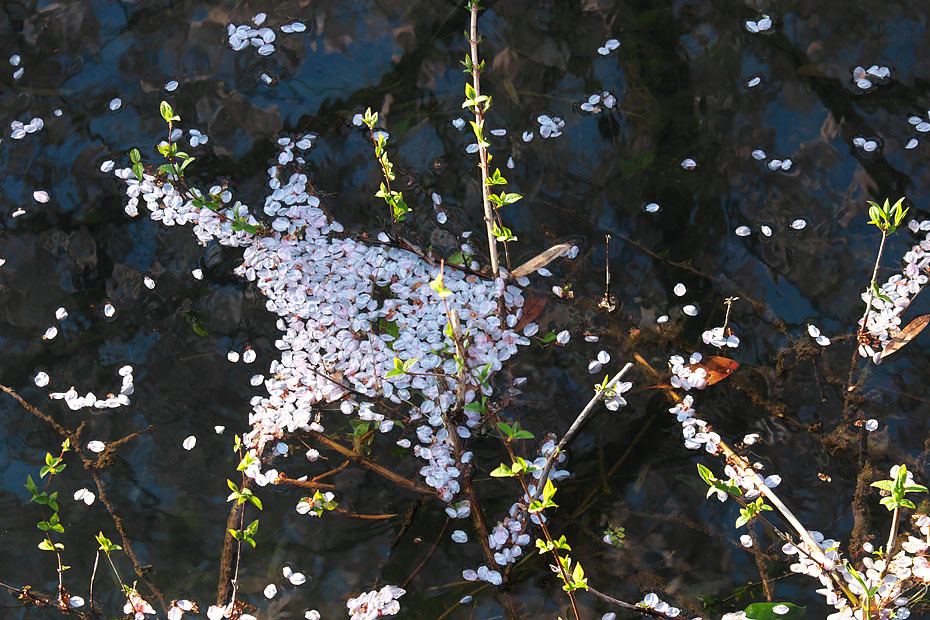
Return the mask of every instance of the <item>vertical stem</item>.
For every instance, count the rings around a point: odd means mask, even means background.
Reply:
[[[571,583],[570,578],[564,566],[561,561],[558,551],[553,547],[550,552],[554,557],[564,583],[567,585]],[[552,547],[554,542],[543,519],[539,518],[539,526],[548,544]],[[573,612],[576,620],[582,620],[578,609],[573,591],[566,591],[572,606]],[[516,477],[521,485],[526,496],[532,499],[533,497],[522,475]],[[514,453],[508,441],[505,438],[504,443],[512,462],[516,461]],[[537,484],[541,489],[545,481],[541,476]]]
[[[882,229],[882,236],[870,283],[869,297],[866,304],[866,308],[862,320],[862,324],[858,332],[858,336],[862,336],[866,329],[867,321],[870,314],[871,307],[871,303],[874,297],[874,293],[873,289],[876,282],[877,275],[887,235],[886,231]]]
[[[605,292],[604,300],[609,300],[610,296],[610,271],[609,267],[610,263],[609,248],[611,238],[611,234],[606,234],[606,245],[605,268],[606,275]]]
[[[893,512],[893,518],[886,547],[885,557],[889,560],[892,556],[899,523],[899,507],[896,506]]]
[[[489,188],[487,181],[489,176],[488,165],[488,156],[486,148],[479,139],[479,164],[481,172],[481,188],[483,208],[489,247],[489,257],[493,276],[495,281],[500,277],[499,270],[499,262],[496,237],[493,232],[494,220],[494,213],[489,200]],[[473,0],[470,4],[470,22],[469,39],[472,68],[472,80],[476,98],[480,97],[480,89],[477,22],[478,4]],[[482,125],[484,118],[480,104],[473,107],[478,126]]]

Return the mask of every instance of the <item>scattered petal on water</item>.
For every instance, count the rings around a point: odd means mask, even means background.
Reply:
[[[463,543],[467,542],[468,538],[467,534],[462,530],[456,530],[452,532],[451,538],[454,542],[459,543]]]
[[[191,435],[184,439],[182,446],[184,450],[190,451],[196,446],[197,440],[195,436]]]
[[[752,152],[751,154],[754,159],[759,161],[764,160],[767,156],[765,152],[765,151],[758,149],[753,151]]]
[[[143,279],[144,284],[147,288],[151,290],[155,288],[156,284],[155,282],[150,276],[146,275]]]
[[[42,337],[43,340],[52,340],[58,335],[58,331],[57,327],[53,326],[48,328]]]
[[[763,224],[764,225],[760,225],[760,231],[763,235],[767,237],[771,237],[773,233],[772,229],[769,225]]]
[[[236,363],[240,360],[240,354],[236,351],[229,351],[226,356],[229,362]]]
[[[743,225],[736,228],[735,233],[737,236],[744,237],[751,235],[751,229],[747,226]]]
[[[108,173],[112,171],[115,166],[115,162],[112,160],[105,160],[100,166],[100,171],[104,173]]]
[[[73,499],[76,501],[82,501],[89,506],[93,504],[96,498],[94,493],[85,488],[81,488],[73,494]]]
[[[106,302],[104,308],[104,314],[107,318],[111,318],[115,315],[116,311],[115,307],[109,302]]]
[[[793,221],[790,225],[791,229],[798,230],[804,229],[807,225],[807,221],[802,218],[798,218]]]
[[[557,334],[556,338],[556,342],[560,344],[564,345],[568,343],[570,339],[570,334],[568,330],[563,330]]]
[[[772,607],[772,611],[776,614],[783,615],[787,614],[790,610],[788,606],[783,604],[779,604]]]
[[[699,311],[696,305],[689,304],[682,307],[682,312],[687,315],[692,317],[697,315]]]
[[[203,278],[203,273],[202,269],[198,268],[191,271],[192,275],[196,280],[202,280]]]
[[[16,54],[13,54],[9,59],[10,64],[15,67],[19,66],[21,59],[20,55]]]
[[[122,102],[120,98],[113,98],[109,103],[109,108],[111,111],[115,111],[121,108]]]
[[[669,316],[667,315],[661,315],[655,320],[659,324],[665,323],[669,320]]]
[[[267,15],[263,12],[258,12],[252,19],[253,23],[257,26],[261,26],[265,22]]]
[[[872,432],[878,429],[879,425],[877,419],[870,419],[865,422],[865,427],[867,431]]]
[[[275,597],[277,593],[277,587],[273,584],[268,584],[264,589],[263,593],[266,598],[271,599]]]
[[[816,338],[820,336],[821,334],[820,329],[815,326],[811,324],[808,324],[807,329],[809,334],[812,338]]]
[[[243,352],[242,357],[242,361],[248,364],[253,363],[257,356],[254,350],[249,347]]]
[[[656,213],[660,210],[660,206],[656,203],[653,202],[646,205],[645,204],[644,210],[648,213]]]
[[[94,440],[87,443],[87,448],[91,451],[95,453],[99,453],[105,450],[106,447],[103,441]]]
[[[72,608],[80,608],[85,604],[85,600],[81,596],[76,595],[69,597],[69,602]]]
[[[679,282],[674,286],[673,291],[676,296],[680,297],[686,294],[687,290],[685,285]]]
[[[918,145],[918,140],[915,138],[911,138],[905,146],[904,148],[909,150],[912,149],[916,148]]]
[[[178,81],[174,80],[171,80],[165,84],[165,90],[168,92],[173,92],[177,89],[179,85]]]
[[[24,72],[24,68],[20,67],[20,68],[16,70],[13,74],[13,78],[14,80],[18,80],[23,76]]]
[[[748,547],[746,548],[752,547],[752,540],[751,536],[750,536],[746,534],[740,536],[740,544],[744,547]]]
[[[762,82],[762,78],[759,76],[754,76],[746,82],[746,86],[750,88],[753,88],[757,86]]]
[[[222,434],[225,430],[225,426],[219,425],[214,426],[214,428],[215,434]]]
[[[294,572],[288,577],[287,577],[291,584],[297,586],[304,584],[307,580],[306,576],[302,573],[298,572]]]
[[[38,190],[33,192],[33,197],[36,202],[43,203],[48,203],[50,199],[48,192],[43,190]]]
[[[606,351],[601,350],[597,355],[597,361],[602,364],[608,364],[611,358],[610,354]]]
[[[683,169],[688,170],[692,170],[696,168],[697,164],[695,160],[690,158],[685,158],[687,159],[682,160],[681,164],[680,164]]]
[[[44,372],[40,372],[35,375],[34,381],[35,385],[39,387],[43,387],[47,386],[50,380],[49,375]]]

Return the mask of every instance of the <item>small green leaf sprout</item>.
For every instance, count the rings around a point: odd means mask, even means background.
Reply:
[[[869,214],[870,220],[868,223],[874,225],[885,234],[893,234],[902,222],[908,211],[907,207],[902,209],[902,205],[905,198],[901,197],[891,206],[887,198],[882,205],[872,201],[866,201],[870,205]]]
[[[912,476],[908,472],[906,466],[902,464],[893,469],[892,474],[894,478],[872,482],[870,486],[878,488],[889,494],[879,501],[890,511],[900,508],[916,509],[914,503],[905,497],[907,493],[928,493],[928,488],[922,485],[914,484]]]
[[[765,503],[763,498],[760,497],[753,502],[745,504],[745,507],[740,509],[740,516],[736,519],[735,527],[739,528],[748,523],[754,518],[764,511],[773,511],[773,508]]]
[[[232,491],[227,498],[227,502],[232,501],[236,501],[237,506],[248,501],[255,505],[260,510],[262,510],[262,504],[259,498],[253,494],[251,490],[244,487],[240,490],[238,486],[233,482],[227,478],[227,485]]]
[[[390,160],[385,147],[388,135],[385,131],[375,131],[375,127],[378,122],[378,113],[372,112],[371,108],[367,108],[362,118],[362,122],[367,126],[374,146],[374,153],[381,167],[385,181],[381,183],[378,191],[375,196],[383,199],[390,209],[393,224],[405,221],[408,215],[412,210],[407,204],[402,193],[391,189],[390,182],[395,180],[394,165]]]
[[[619,526],[615,527],[608,525],[603,534],[603,541],[608,544],[618,549],[622,547],[625,541],[625,528]]]
[[[386,373],[385,378],[391,378],[397,376],[401,376],[409,373],[418,360],[418,358],[412,358],[408,360],[403,360],[395,357],[394,362],[394,367]]]

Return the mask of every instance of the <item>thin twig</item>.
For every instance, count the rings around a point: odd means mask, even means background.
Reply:
[[[493,277],[496,282],[500,276],[499,260],[497,249],[497,240],[494,234],[494,213],[489,198],[490,189],[487,182],[489,177],[487,150],[480,139],[478,143],[479,155],[479,165],[481,172],[481,190],[485,224],[488,238],[489,258]],[[473,0],[469,5],[470,13],[470,24],[469,39],[472,68],[472,80],[476,100],[481,97],[480,82],[480,66],[478,54],[478,41],[477,22],[479,6],[477,2]],[[483,126],[484,118],[482,107],[480,103],[472,107],[478,127]]]
[[[549,473],[557,457],[577,433],[594,409],[596,404],[607,394],[611,392],[614,387],[632,367],[632,363],[628,362],[607,384],[603,389],[598,389],[595,395],[591,399],[566,432],[553,451],[547,458],[541,474],[539,487],[534,495],[534,499],[538,500],[542,496],[543,485],[548,478]]]
[[[443,537],[451,519],[447,516],[445,521],[439,533],[429,551],[424,558],[399,587],[405,590],[410,583],[428,562],[434,553]]]
[[[358,464],[406,489],[425,495],[436,495],[435,491],[410,480],[383,467],[350,449],[318,432],[309,431],[305,434],[315,439],[327,447],[339,453],[348,459]]]

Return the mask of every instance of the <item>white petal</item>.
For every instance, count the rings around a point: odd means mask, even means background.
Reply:
[[[197,440],[195,436],[192,435],[185,438],[182,444],[183,449],[189,451],[193,449],[196,445]]]

